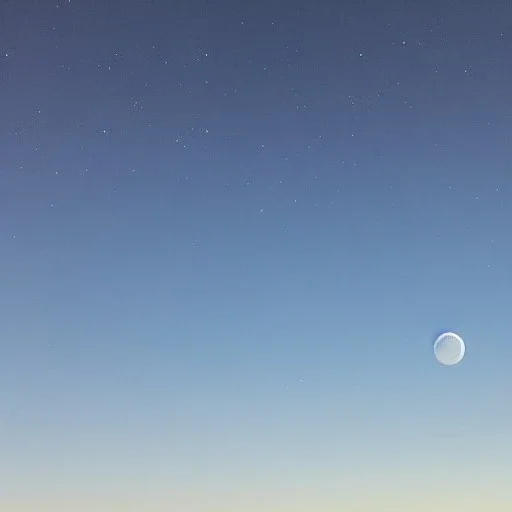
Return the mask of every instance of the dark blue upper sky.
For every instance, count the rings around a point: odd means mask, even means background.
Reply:
[[[267,495],[266,511],[298,511],[296,488],[309,489],[302,501],[312,510],[345,509],[363,498],[339,496],[341,479],[353,492],[364,484],[389,494],[378,502],[395,512],[404,477],[413,483],[412,504],[447,471],[462,471],[466,482],[478,478],[467,461],[488,457],[495,469],[485,489],[502,492],[499,453],[512,455],[512,444],[503,436],[512,419],[502,408],[510,396],[512,216],[512,7],[508,1],[351,2],[317,1],[75,1],[5,1],[0,7],[0,436],[0,500],[25,510],[59,509],[53,500],[96,500],[94,510],[108,511],[107,502],[152,498],[171,511],[217,510],[212,503],[220,499],[224,511],[253,510],[256,492]],[[438,368],[432,354],[432,340],[445,329],[458,331],[466,340],[467,356],[458,368]],[[497,446],[482,445],[491,436]]]

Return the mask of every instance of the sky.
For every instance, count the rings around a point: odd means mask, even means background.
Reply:
[[[6,512],[164,512],[400,512],[510,511],[512,326],[510,322],[512,185],[512,4],[507,1],[332,1],[136,0],[34,2],[2,1],[0,21],[0,508]],[[433,356],[433,341],[445,330],[455,331],[466,340],[466,356],[458,366],[442,367]]]

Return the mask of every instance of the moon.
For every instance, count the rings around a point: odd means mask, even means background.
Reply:
[[[440,335],[434,342],[434,354],[439,363],[446,366],[452,366],[461,362],[465,354],[465,344],[462,338],[454,332],[447,332]]]

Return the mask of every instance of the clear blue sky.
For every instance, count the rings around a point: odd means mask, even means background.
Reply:
[[[512,171],[511,167],[512,13],[508,2],[310,2],[116,2],[4,2],[0,11],[0,508],[7,512],[60,511],[293,512],[509,511],[512,506],[508,477],[512,454],[510,293],[512,289]],[[432,343],[442,330],[456,330],[466,341],[466,358],[455,368],[440,367],[433,358]]]

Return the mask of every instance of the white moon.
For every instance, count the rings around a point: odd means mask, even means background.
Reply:
[[[458,335],[452,332],[446,332],[439,336],[434,343],[434,354],[439,363],[446,366],[450,366],[458,364],[463,358],[465,354],[465,344],[462,338]]]

